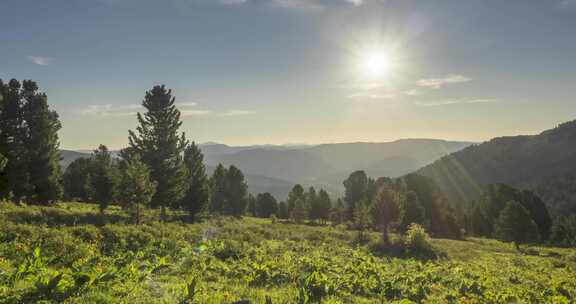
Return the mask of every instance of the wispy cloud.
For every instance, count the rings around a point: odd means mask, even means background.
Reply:
[[[232,109],[234,110],[230,110],[220,113],[219,112],[219,116],[229,117],[230,116],[242,116],[255,114],[255,111],[247,110],[240,110]]]
[[[35,64],[45,66],[50,64],[53,60],[52,58],[40,56],[27,56],[27,59],[31,62]]]
[[[392,99],[398,97],[398,95],[394,93],[379,94],[377,93],[368,93],[363,92],[359,93],[355,93],[348,96],[347,97],[348,99],[359,100],[373,100]]]
[[[182,117],[199,116],[204,116],[212,114],[213,112],[209,110],[196,110],[190,109],[192,110],[181,110],[181,115]]]
[[[104,104],[98,105],[94,104],[92,105],[88,105],[80,111],[80,114],[85,116],[106,117],[129,117],[134,116],[139,112],[143,113],[144,109],[140,104],[117,105],[111,104]],[[177,107],[180,111],[181,117],[204,116],[219,116],[223,117],[230,116],[238,116],[254,114],[254,111],[232,109],[224,112],[217,112],[210,110],[197,108],[198,104],[195,102],[186,102],[184,103],[176,103]]]
[[[81,115],[89,116],[112,117],[116,117],[131,116],[135,115],[142,108],[140,104],[121,105],[105,104],[103,105],[89,105],[79,113],[83,114]]]
[[[428,107],[443,106],[449,105],[464,104],[471,104],[492,103],[496,103],[501,102],[497,99],[461,99],[459,100],[445,100],[441,101],[423,102],[416,102],[416,105]]]
[[[462,75],[456,74],[451,74],[441,78],[431,78],[418,80],[417,83],[419,86],[426,87],[434,89],[439,89],[448,84],[463,83],[471,81],[472,79],[468,77]]]

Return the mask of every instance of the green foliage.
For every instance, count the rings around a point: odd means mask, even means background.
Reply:
[[[52,207],[29,206],[25,208],[2,202],[0,211],[0,303],[114,303],[119,301],[129,303],[292,303],[456,303],[570,303],[576,294],[576,282],[573,269],[576,265],[576,254],[573,249],[530,247],[537,255],[523,254],[498,241],[485,239],[472,239],[461,241],[429,239],[430,249],[445,251],[446,257],[442,259],[420,259],[416,248],[425,248],[426,233],[421,228],[411,229],[403,239],[407,250],[406,257],[386,254],[375,256],[365,247],[352,244],[353,232],[334,227],[285,224],[271,225],[270,220],[245,217],[241,220],[229,220],[219,223],[211,220],[195,224],[148,221],[138,226],[129,224],[129,215],[111,205],[105,216],[119,215],[120,220],[100,228],[80,221],[74,226],[50,226],[24,223],[20,219],[38,214],[61,213],[50,217],[60,218],[87,213],[98,213],[97,206],[77,203],[60,203]],[[379,234],[367,232],[367,238],[376,239]],[[156,211],[144,209],[145,215],[152,215]],[[392,244],[398,238],[392,234]]]
[[[293,221],[297,223],[302,223],[306,220],[308,213],[308,209],[307,211],[305,200],[301,199],[296,199],[298,200],[294,201],[293,207],[290,216]]]
[[[148,207],[156,190],[156,183],[151,180],[148,167],[136,156],[131,159],[124,161],[126,162],[120,183],[120,189],[123,189],[118,196],[118,200],[126,210],[128,210],[135,222],[139,224],[141,217],[141,208]]]
[[[94,150],[90,159],[90,171],[88,171],[89,177],[86,184],[89,187],[91,199],[99,203],[101,213],[105,210],[115,197],[118,184],[118,174],[110,152],[105,145],[100,145],[97,150]]]
[[[210,179],[211,191],[211,199],[209,208],[212,213],[218,213],[222,214],[228,204],[227,199],[227,191],[226,193],[227,185],[227,169],[221,164],[219,164],[214,171]]]
[[[46,94],[40,92],[36,83],[27,79],[21,83],[13,78],[7,85],[0,80],[0,95],[2,99],[0,110],[0,153],[9,160],[0,177],[0,184],[6,184],[0,196],[6,198],[11,194],[14,201],[26,200],[33,203],[48,204],[60,199],[62,192],[60,182],[59,149],[59,142],[57,133],[61,127],[57,113],[49,108]]]
[[[428,255],[429,253],[433,252],[430,238],[423,227],[420,225],[412,222],[409,226],[404,237],[405,246],[409,253],[412,253]]]
[[[210,191],[208,180],[204,163],[203,162],[203,155],[198,146],[193,141],[186,149],[184,153],[184,161],[187,171],[187,178],[188,188],[186,193],[180,204],[180,206],[189,212],[190,218],[193,222],[197,215],[206,209],[209,201]]]
[[[552,229],[551,237],[550,239],[551,243],[559,246],[570,247],[576,247],[576,213],[571,215],[557,218]]]
[[[287,206],[289,214],[292,215],[293,211],[296,206],[296,201],[301,200],[303,203],[306,199],[306,197],[304,189],[300,184],[296,184],[291,190],[288,196],[287,202]]]
[[[175,105],[175,99],[170,91],[163,86],[154,86],[151,90],[146,92],[142,105],[146,109],[146,113],[137,115],[139,125],[135,131],[129,131],[129,140],[131,149],[140,156],[142,161],[149,167],[151,179],[157,184],[157,190],[154,194],[151,203],[153,207],[161,207],[163,211],[165,207],[173,206],[181,200],[186,190],[186,172],[183,162],[182,155],[188,143],[183,133],[179,134],[179,129],[182,123],[180,119],[180,112]]]
[[[504,241],[513,242],[517,246],[524,243],[535,242],[539,239],[538,229],[527,210],[520,203],[513,201],[507,202],[504,208],[500,213],[495,225],[496,234],[498,238]]]
[[[284,202],[280,202],[278,205],[278,218],[283,219],[289,219],[290,215],[289,213],[287,204]]]
[[[245,212],[247,203],[247,191],[248,187],[245,180],[243,173],[239,169],[234,166],[230,166],[227,172],[226,178],[227,182],[226,194],[227,198],[226,198],[228,214],[238,217],[242,215]]]
[[[278,211],[278,204],[275,198],[269,193],[261,193],[257,195],[255,203],[256,205],[256,216],[263,218],[268,218],[273,215],[277,215]]]
[[[92,191],[90,173],[92,169],[92,162],[91,158],[84,158],[82,157],[75,160],[68,165],[63,175],[64,197],[68,200],[78,200],[84,202],[90,201],[90,192]]]
[[[345,193],[344,200],[347,204],[347,219],[353,219],[355,210],[357,204],[367,198],[366,195],[367,192],[369,179],[364,171],[355,171],[343,182],[345,189]]]
[[[425,219],[425,210],[420,203],[420,202],[416,193],[411,191],[406,194],[400,201],[399,229],[402,231],[406,231],[412,223],[416,223],[422,225]]]

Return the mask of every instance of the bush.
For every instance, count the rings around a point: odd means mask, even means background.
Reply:
[[[418,257],[427,257],[429,258],[437,256],[431,244],[429,235],[421,225],[413,223],[408,226],[408,229],[404,237],[404,243],[405,249],[407,254],[412,255]]]

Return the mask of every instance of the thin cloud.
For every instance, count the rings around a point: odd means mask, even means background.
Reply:
[[[123,105],[119,105],[105,104],[103,105],[88,105],[85,109],[81,111],[81,115],[89,116],[110,117],[116,117],[131,116],[135,115],[143,106],[137,104]]]
[[[182,117],[199,116],[204,116],[212,114],[213,112],[209,110],[181,110],[181,115]]]
[[[255,114],[255,111],[247,110],[229,110],[225,112],[219,114],[219,116],[229,117],[232,116],[242,116]]]
[[[375,100],[390,99],[398,97],[398,95],[396,94],[390,93],[386,94],[366,93],[355,93],[348,96],[347,97],[348,99],[361,100]]]
[[[48,57],[38,56],[27,56],[27,59],[34,64],[39,65],[46,66],[50,64],[53,59]]]
[[[463,83],[471,81],[472,79],[468,77],[462,75],[456,74],[452,74],[442,78],[436,78],[422,79],[417,81],[418,86],[426,87],[434,89],[439,89],[448,84]]]
[[[442,101],[424,102],[416,102],[416,104],[420,106],[431,107],[462,104],[471,104],[492,103],[496,103],[501,102],[497,99],[464,99],[460,100],[446,100]]]

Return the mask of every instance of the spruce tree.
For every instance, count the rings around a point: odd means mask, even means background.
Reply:
[[[211,194],[210,199],[210,203],[209,208],[210,212],[220,214],[224,213],[224,209],[227,204],[227,173],[227,169],[221,164],[219,164],[214,171],[210,180]]]
[[[232,215],[236,217],[240,217],[245,212],[247,203],[247,190],[248,188],[243,173],[239,169],[234,166],[230,166],[227,171],[226,180],[226,195],[227,199],[226,200],[227,204],[225,208],[225,213]]]
[[[308,215],[308,219],[312,222],[314,222],[319,219],[320,215],[320,208],[318,198],[316,191],[314,187],[310,187],[306,195],[306,208],[309,210]]]
[[[332,206],[331,200],[329,194],[323,189],[321,189],[318,193],[318,201],[317,205],[318,211],[318,219],[324,224],[328,221],[330,217],[330,213]]]
[[[188,188],[184,197],[181,202],[181,207],[189,212],[190,220],[193,222],[199,213],[205,210],[209,201],[210,190],[207,176],[205,166],[203,162],[203,155],[198,146],[193,141],[186,149],[184,153],[184,161],[187,171],[187,180]]]
[[[393,190],[388,187],[385,187],[380,190],[374,201],[374,221],[376,225],[380,227],[382,234],[382,240],[384,244],[389,243],[388,231],[391,224],[398,220],[400,213],[400,193]]]
[[[148,207],[154,194],[156,186],[156,183],[151,180],[150,172],[146,164],[142,162],[138,156],[134,156],[129,159],[124,161],[122,174],[119,186],[121,190],[119,192],[118,199],[124,209],[129,213],[136,224],[140,223],[143,208]]]
[[[89,196],[87,191],[89,179],[89,175],[92,167],[92,162],[90,158],[81,157],[75,160],[68,165],[63,175],[64,198],[67,200],[79,200],[85,202],[89,201]]]
[[[330,211],[330,218],[332,222],[332,224],[342,224],[345,220],[346,212],[346,208],[342,199],[338,198],[335,205]]]
[[[29,192],[30,187],[29,180],[29,176],[25,142],[27,132],[23,114],[23,109],[24,101],[22,97],[21,83],[13,78],[7,83],[0,81],[0,95],[2,99],[0,111],[0,154],[4,155],[8,160],[0,178],[5,185],[4,190],[0,195],[1,198],[12,198],[13,201],[18,202],[22,200]]]
[[[36,83],[32,81],[24,81],[22,84],[22,96],[25,101],[22,111],[27,130],[27,135],[24,140],[25,152],[25,159],[29,176],[29,198],[34,202],[45,204],[53,202],[61,198],[62,194],[62,187],[60,183],[61,174],[59,162],[60,160],[59,141],[57,132],[62,128],[57,113],[49,109],[46,94],[38,92],[38,87]]]
[[[292,214],[292,212],[295,206],[295,202],[298,200],[302,200],[303,201],[306,199],[304,189],[300,184],[296,184],[291,190],[288,196],[287,205],[288,210],[289,214]]]
[[[308,211],[306,210],[305,201],[302,199],[296,199],[294,202],[293,208],[290,214],[291,219],[295,222],[299,224],[303,223],[306,219],[308,216]]]
[[[415,223],[422,225],[425,220],[425,209],[421,204],[418,197],[415,192],[410,191],[401,199],[400,210],[400,227],[401,231],[406,231],[410,225],[410,224]]]
[[[278,215],[278,204],[275,198],[269,193],[261,193],[257,195],[256,204],[257,216],[261,218],[268,218],[272,215]]]
[[[116,193],[118,181],[116,169],[112,156],[108,149],[105,145],[100,145],[97,150],[94,150],[91,156],[90,173],[90,178],[92,193],[91,199],[99,203],[100,211],[103,212],[114,198]]]
[[[519,203],[515,201],[511,201],[506,203],[496,221],[495,226],[496,235],[499,239],[504,241],[513,242],[518,250],[520,244],[538,241],[539,240],[538,227],[531,217],[529,211]]]
[[[146,93],[142,104],[147,113],[137,115],[139,125],[135,132],[130,130],[129,135],[130,146],[134,152],[140,155],[141,159],[150,169],[151,178],[157,185],[156,190],[151,203],[154,208],[160,207],[163,215],[166,207],[175,205],[181,200],[186,190],[186,172],[183,163],[182,155],[188,143],[184,133],[179,133],[179,129],[182,123],[180,119],[180,112],[175,105],[175,99],[170,91],[163,85],[154,87]]]
[[[368,187],[369,179],[364,171],[355,171],[343,182],[345,189],[345,193],[344,200],[347,204],[347,219],[352,220],[354,217],[354,211],[356,204],[366,199]]]

